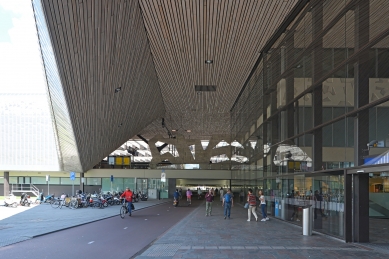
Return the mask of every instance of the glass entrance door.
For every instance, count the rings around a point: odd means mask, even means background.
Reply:
[[[370,173],[369,176],[370,177],[369,182],[369,216],[373,218],[389,218],[389,173],[383,172],[379,172],[375,173]]]
[[[378,172],[374,173],[369,173],[369,213],[370,221],[369,219],[370,227],[369,231],[370,237],[370,242],[375,243],[389,243],[389,173],[385,172]]]
[[[148,179],[141,178],[137,178],[136,183],[136,191],[139,192],[139,191],[144,194],[148,194]]]

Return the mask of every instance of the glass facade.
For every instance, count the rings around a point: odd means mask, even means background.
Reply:
[[[258,143],[248,151],[249,165],[234,169],[232,185],[246,189],[250,187],[263,188],[267,201],[269,214],[297,224],[301,224],[301,209],[308,205],[313,206],[315,214],[314,230],[344,238],[344,221],[345,169],[362,165],[389,150],[389,62],[389,29],[388,16],[384,14],[389,10],[389,2],[382,0],[359,1],[345,0],[328,0],[326,1],[311,1],[307,4],[267,50],[262,53],[231,113],[232,139],[238,141],[245,147],[255,139]],[[385,193],[386,180],[381,178],[370,183],[371,193]],[[376,199],[378,203],[383,199]]]

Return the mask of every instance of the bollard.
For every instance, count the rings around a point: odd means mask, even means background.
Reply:
[[[308,236],[312,235],[313,216],[313,211],[311,206],[307,207],[304,207],[303,210],[303,220],[302,224],[303,230],[303,235]]]

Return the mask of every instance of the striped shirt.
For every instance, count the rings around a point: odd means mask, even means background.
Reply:
[[[248,197],[248,202],[250,206],[256,206],[256,199],[255,195],[251,194],[249,194]]]

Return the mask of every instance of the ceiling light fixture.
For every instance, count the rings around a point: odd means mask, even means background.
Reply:
[[[172,132],[174,132],[178,131],[178,129],[172,129]]]
[[[189,130],[184,130],[189,133],[192,131],[188,129]]]
[[[205,63],[208,64],[212,64],[213,62],[213,60],[205,60]]]
[[[115,89],[115,93],[117,93],[121,91],[121,87],[119,87]]]

